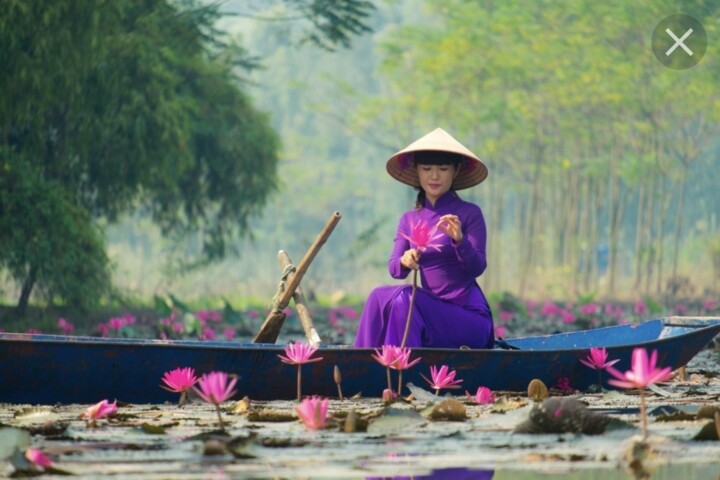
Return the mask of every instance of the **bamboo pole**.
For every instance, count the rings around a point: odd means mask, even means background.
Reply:
[[[342,216],[337,211],[333,213],[323,229],[308,250],[298,265],[295,273],[292,277],[287,285],[285,285],[282,292],[278,292],[279,296],[254,339],[252,343],[275,343],[285,319],[285,315],[283,310],[288,304],[309,266],[321,247],[327,240]]]
[[[301,285],[298,285],[292,297],[307,339],[312,346],[318,346],[321,341],[319,335],[314,327]],[[291,269],[287,279],[290,280],[295,274],[293,265],[288,253],[281,249],[278,253],[278,261],[284,272],[287,269]]]

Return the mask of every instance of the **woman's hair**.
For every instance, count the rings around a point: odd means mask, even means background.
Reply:
[[[453,165],[456,169],[460,168],[460,165],[463,159],[461,155],[451,152],[437,151],[417,151],[413,153],[413,161],[415,166],[420,165]],[[418,191],[415,207],[419,209],[423,207],[425,202],[425,192],[421,187],[417,187]]]

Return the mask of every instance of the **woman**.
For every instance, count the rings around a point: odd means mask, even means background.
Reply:
[[[490,306],[475,279],[486,269],[486,227],[481,209],[475,204],[462,200],[455,191],[479,184],[487,177],[487,169],[477,156],[439,127],[389,158],[386,168],[392,177],[419,190],[415,209],[405,212],[400,219],[388,267],[391,277],[404,280],[414,270],[418,271],[421,283],[416,290],[409,327],[406,334],[408,312],[411,306],[412,285],[378,287],[371,292],[363,309],[354,343],[355,347],[378,347],[382,345],[401,345],[405,336],[407,347],[490,348],[494,345],[493,321]],[[417,243],[424,226],[430,230],[427,245]]]

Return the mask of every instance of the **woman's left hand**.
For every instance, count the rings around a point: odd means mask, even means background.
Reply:
[[[450,214],[444,215],[438,220],[437,227],[444,232],[450,237],[451,237],[454,243],[458,244],[462,241],[463,235],[461,227],[462,225],[460,220],[458,216]]]

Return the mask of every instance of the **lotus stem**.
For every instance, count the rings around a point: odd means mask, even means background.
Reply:
[[[388,366],[386,366],[386,371],[388,387],[389,390],[392,391],[391,376],[390,367]]]
[[[185,403],[187,390],[183,390],[180,395],[180,397],[178,407],[183,407]]]
[[[224,432],[225,430],[223,421],[221,415],[220,407],[219,404],[217,404],[215,405],[216,409],[216,413],[217,413],[220,430]]]
[[[403,370],[398,370],[398,396],[401,396],[402,386],[402,374]]]
[[[640,409],[641,421],[643,441],[647,438],[647,420],[646,413],[645,394],[644,387],[640,391]]]
[[[417,286],[417,274],[418,270],[413,270],[413,278],[412,291],[408,313],[406,323],[405,329],[403,337],[401,344],[401,348],[405,348],[407,338],[409,334],[410,325],[413,309]],[[397,393],[400,394],[400,392]]]
[[[301,366],[299,363],[297,366],[297,401],[300,402],[301,400]]]

